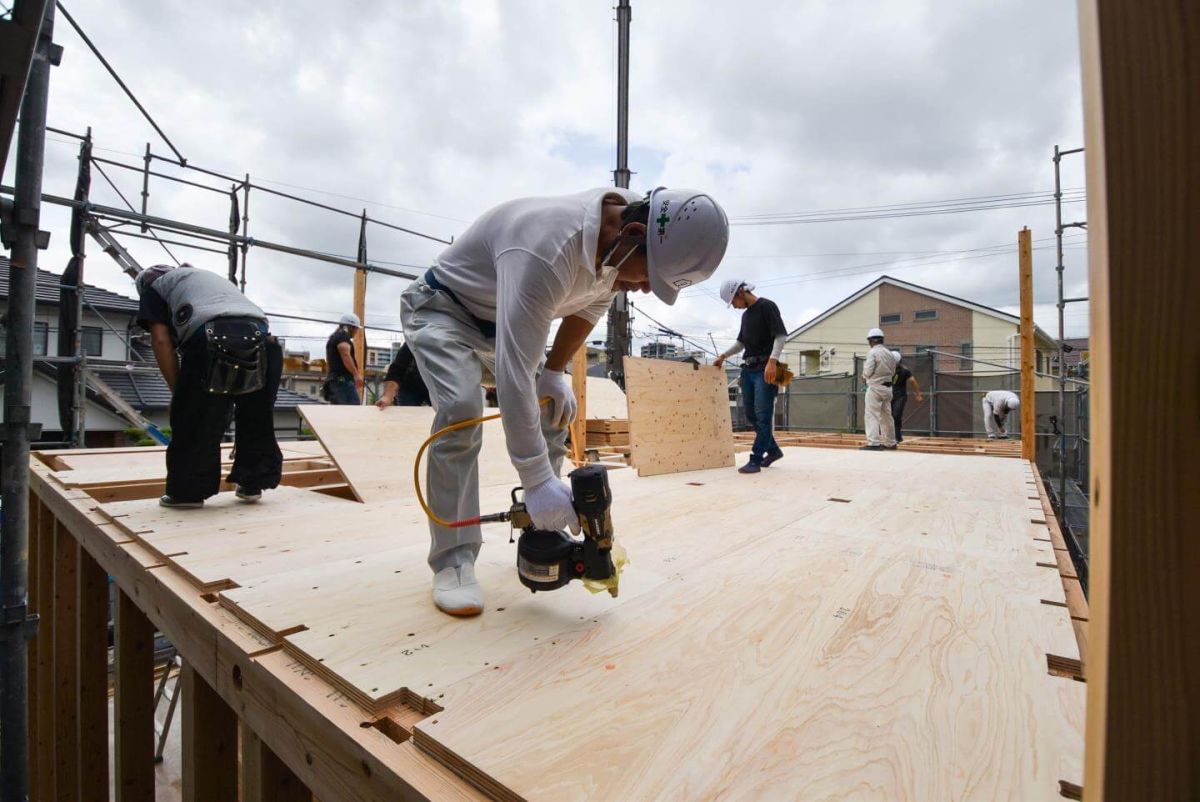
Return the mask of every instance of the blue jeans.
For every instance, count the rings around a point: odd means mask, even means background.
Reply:
[[[780,450],[773,434],[774,403],[778,390],[777,385],[765,382],[764,369],[753,370],[743,369],[740,376],[740,383],[747,422],[754,428],[756,434],[750,457],[752,463],[760,463],[765,455]]]
[[[353,379],[349,377],[339,375],[329,380],[329,403],[337,405],[361,405],[361,400],[357,388]]]

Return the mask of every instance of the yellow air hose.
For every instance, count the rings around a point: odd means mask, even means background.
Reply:
[[[422,509],[430,520],[439,525],[449,528],[459,528],[479,524],[482,519],[478,516],[457,521],[446,521],[433,512],[426,502],[421,489],[420,476],[420,468],[422,456],[429,445],[439,438],[448,433],[484,423],[488,421],[497,419],[502,416],[498,413],[491,415],[483,416],[452,423],[433,433],[424,441],[418,450],[414,462],[413,471],[414,487],[417,499]],[[553,399],[548,396],[540,400],[539,405],[546,405]]]

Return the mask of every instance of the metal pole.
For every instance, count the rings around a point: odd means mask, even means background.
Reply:
[[[248,216],[250,195],[250,176],[246,172],[244,184],[244,190],[242,214],[242,236],[248,239],[248,226],[249,220]],[[244,238],[241,248],[241,267],[240,288],[243,294],[245,293],[246,279],[246,266],[248,250],[248,242]]]
[[[32,387],[33,332],[38,248],[48,246],[48,236],[39,231],[42,178],[50,67],[60,54],[52,42],[54,3],[47,3],[22,104],[15,167],[15,188],[13,215],[15,237],[11,258],[6,333],[6,373],[4,385],[4,437],[0,479],[2,487],[3,521],[0,527],[0,581],[3,591],[2,669],[0,683],[0,784],[6,799],[25,800],[28,794],[28,709],[27,638],[32,635],[36,621],[27,614],[30,420]]]
[[[84,270],[86,255],[86,236],[84,232],[85,222],[80,220],[80,230],[78,234],[78,269],[74,299],[76,306],[76,324],[74,353],[79,360],[75,366],[75,430],[73,438],[74,448],[86,448],[86,406],[87,360],[83,344]],[[80,182],[84,190],[84,201],[88,200],[90,193],[90,179],[92,136],[90,125],[80,151],[81,171],[87,175],[86,180]]]
[[[1065,426],[1065,383],[1063,339],[1065,335],[1064,312],[1064,282],[1062,204],[1060,165],[1062,155],[1059,146],[1055,145],[1053,158],[1055,183],[1056,253],[1058,336],[1057,341],[1058,378],[1057,413],[1059,422]],[[1065,433],[1059,437],[1059,506],[1060,520],[1065,526],[1066,469],[1066,440]]]
[[[617,121],[617,166],[613,173],[615,187],[628,189],[631,175],[628,165],[628,96],[630,23],[632,16],[630,0],[619,0],[617,10],[618,40],[618,98]],[[608,328],[607,367],[610,376],[624,388],[624,357],[630,354],[632,342],[628,298],[626,293],[620,292],[615,296],[608,313]]]
[[[239,224],[239,206],[236,186],[232,186],[229,194],[230,200],[229,232],[232,238],[238,234]],[[233,239],[229,240],[227,253],[228,263],[228,280],[237,287],[237,270],[238,262],[237,247]]]
[[[141,215],[148,215],[148,208],[150,165],[151,161],[150,144],[146,142],[144,161],[143,184],[141,196],[142,198]],[[141,231],[144,233],[148,230],[144,222],[141,226]]]

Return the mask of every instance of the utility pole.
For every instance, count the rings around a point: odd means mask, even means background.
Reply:
[[[11,256],[6,335],[6,373],[4,387],[4,437],[0,477],[4,520],[0,529],[0,583],[3,595],[0,671],[0,782],[5,799],[26,799],[28,795],[28,692],[27,639],[33,635],[37,620],[28,615],[28,539],[30,420],[32,384],[33,331],[38,250],[48,246],[49,235],[39,230],[50,67],[61,59],[61,49],[52,43],[55,3],[46,3],[22,103],[15,166],[15,187],[12,218],[14,233]]]
[[[628,165],[628,96],[630,23],[632,14],[629,0],[619,0],[617,10],[618,40],[618,99],[617,122],[617,166],[613,173],[615,186],[628,189],[631,175]],[[631,323],[627,293],[619,292],[614,299],[608,314],[607,372],[624,388],[624,357],[631,353]]]

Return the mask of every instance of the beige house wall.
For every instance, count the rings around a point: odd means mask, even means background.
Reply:
[[[854,369],[854,353],[863,354],[867,353],[866,334],[868,330],[879,325],[879,290],[877,288],[787,342],[784,349],[785,361],[798,373],[802,354],[808,354],[806,375],[816,375],[814,362],[820,359],[819,372],[825,374],[851,373]]]

